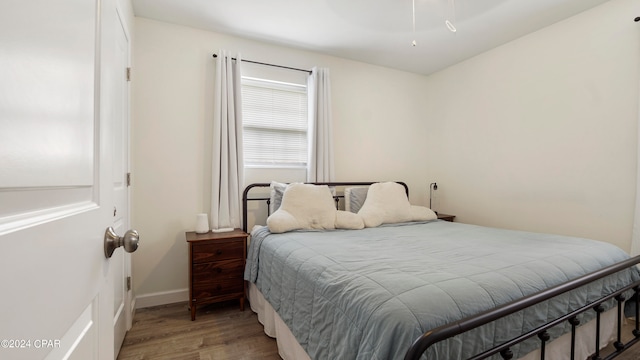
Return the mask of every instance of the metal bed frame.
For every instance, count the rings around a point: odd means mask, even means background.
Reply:
[[[541,343],[541,360],[545,360],[545,348],[550,336],[547,330],[566,321],[571,325],[570,359],[575,360],[576,330],[580,322],[579,315],[589,311],[595,311],[596,318],[595,349],[589,360],[608,360],[613,359],[640,341],[640,301],[636,301],[640,296],[640,280],[639,280],[595,301],[589,303],[565,315],[540,326],[479,354],[473,356],[468,360],[476,360],[485,359],[498,354],[504,359],[508,360],[513,358],[511,347],[533,337],[537,337]],[[426,332],[412,343],[403,360],[420,360],[429,347],[439,342],[458,335],[548,300],[552,298],[636,265],[640,263],[640,256],[631,258],[547,289],[524,297],[503,305],[439,327]],[[614,351],[604,357],[600,355],[600,318],[605,309],[602,304],[613,298],[617,305],[617,338],[613,345]],[[633,299],[635,311],[635,325],[632,331],[633,339],[623,343],[622,337],[623,307],[627,298],[625,293],[633,291]],[[248,194],[253,188],[270,188],[270,183],[255,183],[246,187],[243,193],[243,230],[247,232],[247,202],[252,201],[265,201],[270,205],[270,197],[249,198]],[[341,187],[370,185],[376,182],[318,182],[309,184]],[[345,196],[337,194],[334,197],[337,208],[340,199]],[[404,186],[408,197],[409,191],[408,186],[402,182],[397,182]]]
[[[580,322],[579,315],[591,310],[596,312],[595,352],[591,355],[590,360],[606,360],[615,358],[640,340],[640,303],[635,300],[635,327],[632,332],[634,337],[625,344],[622,340],[623,309],[625,297],[624,293],[630,290],[634,292],[635,299],[640,291],[640,281],[635,282],[584,306],[486,351],[469,358],[474,360],[487,358],[496,354],[507,360],[513,358],[511,347],[536,335],[541,342],[541,359],[545,360],[545,346],[550,337],[547,330],[567,320],[571,326],[571,338],[570,359],[575,360],[575,351],[576,329]],[[640,255],[539,292],[461,320],[436,328],[425,333],[414,342],[406,354],[404,360],[418,360],[427,349],[433,344],[468,331],[550,299],[556,296],[578,288],[587,284],[628,268],[640,263]],[[601,314],[604,310],[603,303],[613,297],[617,303],[617,340],[613,343],[615,351],[603,358],[600,354],[600,320]]]
[[[248,201],[266,201],[267,205],[270,205],[270,197],[248,198],[248,195],[251,190],[255,188],[269,188],[271,184],[269,183],[254,183],[249,185],[244,189],[242,197],[243,205],[243,230],[247,233],[248,223],[247,217],[248,213],[247,205]],[[309,182],[306,184],[334,186],[337,187],[360,186],[366,186],[374,184],[376,182]],[[345,196],[337,194],[333,197],[336,203],[336,208],[338,208],[339,200]],[[409,189],[405,182],[395,181],[404,187],[408,197],[409,195]],[[269,206],[267,206],[267,210],[269,213]]]

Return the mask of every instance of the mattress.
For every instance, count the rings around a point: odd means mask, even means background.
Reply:
[[[627,258],[624,251],[608,243],[569,237],[495,229],[450,222],[432,221],[347,231],[299,231],[276,235],[261,227],[253,231],[244,279],[253,282],[308,355],[314,359],[401,359],[411,343],[425,331],[533,293]],[[479,352],[513,336],[512,330],[527,330],[580,306],[587,300],[595,300],[609,291],[638,277],[637,271],[629,270],[496,322],[440,343],[427,351],[431,359],[457,359]],[[539,342],[531,341],[512,348],[516,358],[533,351]],[[551,334],[554,339],[567,330],[568,325],[553,328]]]
[[[312,360],[298,342],[291,331],[253,283],[249,283],[248,292],[249,303],[252,311],[256,313],[259,321],[263,326],[265,334],[276,339],[279,356],[285,360]],[[594,353],[594,336],[597,324],[595,318],[587,323],[577,328],[575,355],[575,359],[585,359]],[[615,308],[601,314],[600,337],[601,351],[609,343],[615,340],[617,311]],[[547,345],[545,353],[547,359],[560,360],[571,360],[570,353],[571,334],[567,333]],[[541,359],[540,350],[536,349],[517,360],[537,360]]]

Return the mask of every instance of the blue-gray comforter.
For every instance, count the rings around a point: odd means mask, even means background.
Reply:
[[[403,224],[358,230],[313,231],[272,234],[264,227],[253,232],[245,272],[245,279],[254,283],[288,326],[312,359],[402,359],[412,342],[427,330],[477,313],[628,258],[624,251],[608,243],[563,236],[504,230],[440,221],[423,223]],[[457,359],[513,337],[512,331],[526,330],[584,304],[585,299],[594,300],[623,283],[628,283],[638,278],[638,273],[630,270],[561,297],[444,342],[428,350],[429,359]],[[517,358],[532,350],[538,342],[531,341],[512,349]],[[565,330],[560,327],[553,330],[554,337]]]

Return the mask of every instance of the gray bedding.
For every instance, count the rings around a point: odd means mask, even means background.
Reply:
[[[298,231],[281,234],[270,234],[265,226],[253,231],[244,278],[254,283],[277,312],[312,359],[402,359],[412,342],[427,330],[483,311],[628,258],[624,251],[608,243],[563,236],[504,230],[441,221],[401,224],[360,230]],[[608,291],[639,277],[637,271],[626,271],[612,276],[587,287],[444,342],[428,350],[429,359],[459,359],[506,340],[516,331],[527,330],[584,304],[585,299],[595,300]],[[539,341],[530,341],[513,348],[516,358],[534,349]],[[553,329],[552,336],[557,336],[569,327]]]

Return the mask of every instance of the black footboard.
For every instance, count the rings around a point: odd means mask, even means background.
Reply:
[[[638,301],[634,301],[635,305],[635,327],[632,332],[633,338],[624,344],[622,340],[623,307],[626,293],[632,290],[636,300],[640,289],[640,281],[636,281],[596,301],[590,303],[572,312],[534,329],[493,348],[469,358],[474,360],[488,358],[499,353],[503,359],[512,359],[513,355],[510,348],[517,344],[535,336],[541,341],[541,359],[545,360],[545,345],[550,338],[547,330],[565,321],[571,323],[571,347],[570,351],[571,359],[575,359],[575,341],[576,329],[580,323],[578,315],[593,310],[596,314],[596,328],[594,352],[590,359],[594,360],[605,359],[613,359],[640,340],[640,306]],[[405,360],[418,360],[429,347],[443,340],[450,338],[550,299],[563,293],[570,291],[607,276],[634,266],[640,262],[640,255],[627,260],[585,275],[581,277],[484,312],[437,328],[429,331],[416,340],[406,354]],[[614,343],[615,351],[603,358],[600,354],[600,316],[604,310],[602,303],[613,298],[616,302],[618,314],[617,319],[617,339]]]

